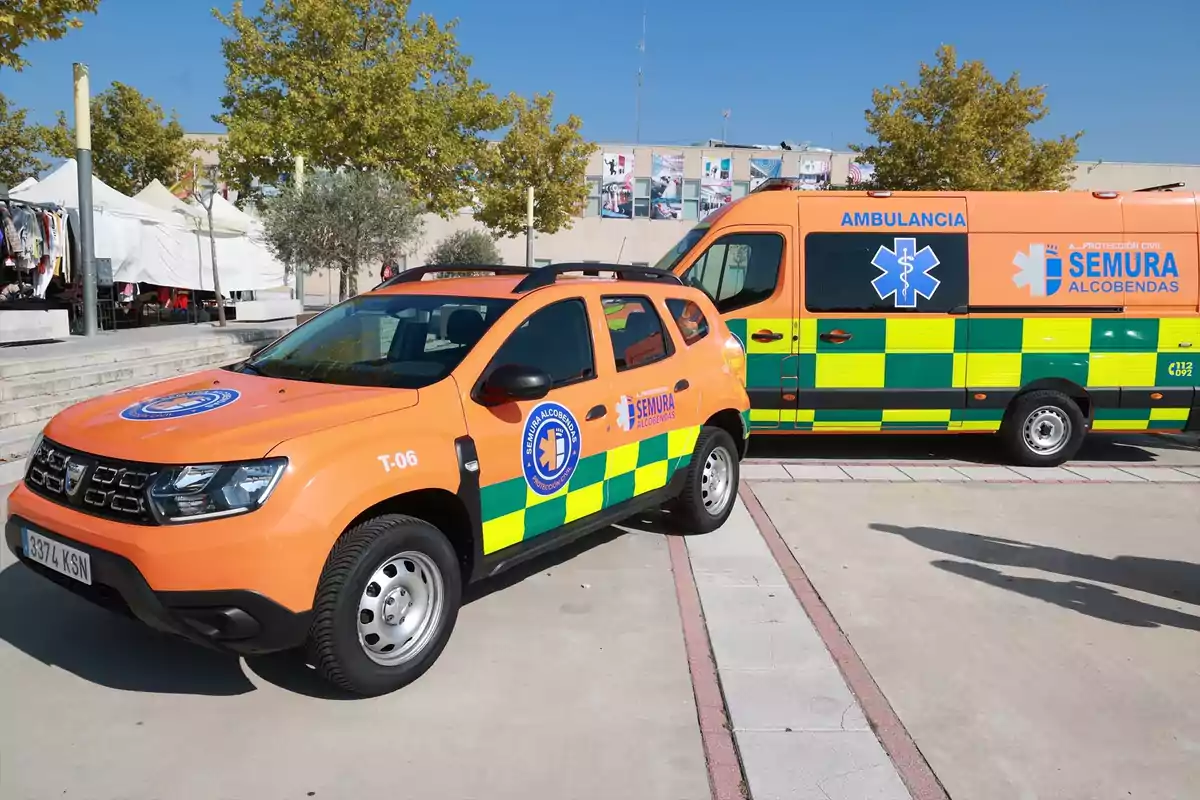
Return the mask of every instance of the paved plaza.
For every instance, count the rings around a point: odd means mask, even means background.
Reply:
[[[956,443],[911,440],[896,451],[844,439],[842,459],[827,438],[753,444],[740,499],[727,525],[710,535],[675,537],[666,514],[633,519],[473,592],[443,658],[422,680],[391,696],[364,700],[335,695],[293,656],[235,660],[164,637],[84,603],[0,554],[0,796],[7,798],[340,798],[392,792],[435,798],[567,798],[815,800],[1009,800],[1013,798],[1178,798],[1200,783],[1200,715],[1186,699],[1200,695],[1200,451],[1187,440],[1139,437],[1095,442],[1082,460],[1043,473],[1006,468]]]

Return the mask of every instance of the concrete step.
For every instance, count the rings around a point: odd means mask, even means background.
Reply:
[[[182,365],[187,359],[181,357],[176,360],[179,366],[172,371],[160,367],[157,374],[152,377],[141,376],[130,377],[106,383],[88,386],[70,391],[27,398],[0,402],[0,430],[48,420],[60,411],[75,404],[116,390],[202,370],[209,367],[225,365],[242,359],[255,349],[253,345],[241,347],[240,352],[229,351],[218,357],[197,365]]]
[[[109,384],[139,380],[147,382],[158,378],[177,374],[184,369],[200,370],[213,363],[225,363],[242,358],[251,353],[256,345],[202,342],[196,347],[182,352],[130,358],[50,373],[35,373],[0,381],[0,404],[8,401],[25,400],[68,393],[91,387],[97,387],[97,393],[102,393]]]
[[[228,346],[251,345],[257,347],[277,338],[289,328],[255,328],[231,328],[219,332],[201,331],[187,335],[177,334],[155,339],[148,336],[100,342],[90,346],[74,341],[21,348],[22,355],[1,352],[0,369],[0,382],[24,376],[96,367],[106,364],[121,363],[192,351],[196,349],[222,345]]]

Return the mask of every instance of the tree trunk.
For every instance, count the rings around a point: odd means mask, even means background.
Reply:
[[[213,201],[211,197],[207,206],[207,213],[213,275],[214,290],[216,295],[219,327],[226,327],[227,323],[223,296],[221,291],[216,250],[213,217]]]
[[[348,293],[348,278],[347,267],[343,266],[339,270],[339,302],[343,302],[347,299]]]

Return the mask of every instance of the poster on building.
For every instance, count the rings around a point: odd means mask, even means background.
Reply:
[[[851,186],[856,186],[866,184],[870,184],[874,178],[874,166],[853,161],[849,164],[847,184]]]
[[[633,186],[634,158],[633,154],[617,153],[604,153],[602,157],[603,165],[601,213],[604,218],[633,219]]]
[[[730,158],[715,158],[705,157],[703,161],[703,170],[701,184],[700,213],[701,219],[732,200],[732,174]]]
[[[780,178],[782,170],[782,159],[774,158],[751,158],[750,163],[751,171],[750,188],[752,192],[769,179]]]
[[[831,151],[820,153],[801,153],[800,162],[798,188],[802,190],[826,190],[830,187],[831,171]]]
[[[654,154],[652,158],[651,189],[651,210],[650,215],[652,219],[682,219],[683,155],[662,155]]]

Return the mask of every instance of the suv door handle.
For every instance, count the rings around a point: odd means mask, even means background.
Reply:
[[[768,342],[781,340],[783,338],[783,334],[773,331],[764,329],[756,332],[751,335],[751,339],[758,342]]]
[[[820,334],[819,338],[824,341],[836,344],[840,344],[850,340],[853,337],[851,333],[838,329],[826,332]]]
[[[682,392],[690,387],[690,383],[685,379],[681,379],[674,385],[674,392]]]
[[[584,421],[593,421],[601,418],[605,416],[607,412],[605,405],[597,405],[588,411]]]

